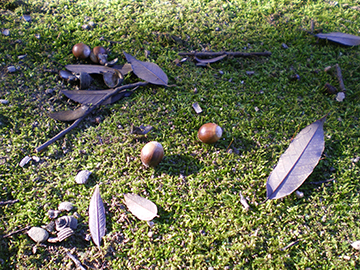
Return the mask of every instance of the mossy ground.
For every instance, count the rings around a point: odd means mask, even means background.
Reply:
[[[357,35],[360,28],[358,2],[302,1],[131,1],[127,0],[103,1],[2,1],[0,30],[10,29],[10,36],[0,35],[0,98],[10,102],[0,106],[0,200],[20,199],[18,203],[0,207],[0,233],[4,235],[27,226],[40,226],[48,223],[47,210],[56,208],[60,201],[72,201],[81,217],[76,235],[62,243],[38,245],[35,253],[33,242],[24,232],[0,239],[0,269],[76,269],[66,254],[70,249],[84,265],[98,269],[208,269],[353,269],[358,267],[359,253],[349,245],[360,238],[359,215],[359,164],[353,160],[360,155],[359,124],[360,107],[359,98],[359,47],[347,47],[316,39],[307,33],[313,19],[315,31],[332,32],[337,31]],[[147,86],[139,89],[131,96],[111,105],[101,107],[77,128],[40,154],[34,153],[34,149],[69,125],[49,119],[47,112],[76,108],[78,104],[68,100],[59,93],[60,89],[74,89],[49,71],[63,69],[66,64],[80,63],[71,55],[71,48],[77,41],[93,46],[101,45],[109,49],[109,59],[119,58],[124,64],[123,50],[142,60],[157,63],[176,87]],[[317,167],[300,190],[306,195],[300,199],[293,194],[283,199],[263,203],[266,198],[266,179],[296,133],[327,113],[331,113],[325,123],[325,152]],[[107,232],[100,250],[93,244],[82,239],[88,231],[87,209],[93,188],[98,183],[107,213]],[[207,67],[198,67],[190,60],[179,66],[174,62],[180,52],[195,50],[256,52],[271,51],[271,58],[228,58]],[[153,201],[160,209],[152,227],[134,217],[123,205],[123,193],[136,193]],[[156,169],[145,169],[141,164],[139,153],[144,144],[152,140],[160,141],[165,150],[165,159]],[[337,63],[341,67],[347,91],[344,102],[337,102],[334,96],[324,94],[325,82],[340,87],[333,73],[324,73],[324,68]],[[201,144],[196,137],[198,127],[207,122],[215,122],[224,128],[224,137],[212,146]],[[129,134],[130,125],[152,125],[155,129],[144,137]],[[85,186],[75,185],[74,176],[83,168],[94,172]],[[40,162],[32,161],[23,168],[18,163],[26,155],[39,155]],[[239,191],[248,199],[251,210],[245,211],[240,202]],[[197,101],[205,111],[198,116],[190,106]],[[138,81],[135,75],[126,75],[125,84]],[[81,26],[92,21],[96,25],[86,31]],[[333,182],[315,185],[308,184],[334,178]],[[14,73],[6,72],[10,64],[19,69]],[[30,23],[20,18],[23,14],[31,14]],[[254,71],[254,76],[247,75],[246,71]],[[283,249],[297,240],[296,245]],[[100,124],[93,120],[100,116]],[[292,80],[297,74],[301,80]]]

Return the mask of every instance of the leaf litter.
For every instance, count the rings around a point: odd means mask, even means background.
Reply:
[[[323,125],[327,116],[325,116],[303,129],[299,133],[290,144],[288,148],[281,156],[275,168],[271,173],[267,180],[266,186],[267,192],[267,199],[278,199],[286,196],[298,189],[310,174],[318,163],[325,148]]]
[[[106,221],[105,210],[102,199],[100,195],[99,187],[100,186],[96,185],[90,202],[89,209],[89,227],[91,235],[92,238],[94,243],[99,247],[100,247],[102,238],[105,234],[106,226]]]

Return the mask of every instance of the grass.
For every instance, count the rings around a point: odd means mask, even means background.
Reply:
[[[0,239],[0,269],[75,269],[75,264],[65,255],[69,249],[84,265],[97,269],[304,269],[353,269],[359,267],[359,253],[349,245],[360,238],[359,219],[359,164],[352,160],[360,155],[359,124],[359,47],[347,47],[316,39],[307,33],[312,19],[316,31],[330,32],[337,31],[358,35],[359,13],[353,8],[358,2],[302,1],[129,1],[83,1],[79,0],[25,1],[2,0],[0,6],[1,30],[10,29],[10,36],[0,35],[0,98],[10,102],[0,106],[0,200],[20,199],[18,203],[0,207],[0,234],[4,235],[27,226],[40,226],[48,223],[47,212],[64,200],[73,202],[80,217],[76,235],[61,243],[36,245],[24,232]],[[67,64],[79,63],[70,52],[76,42],[84,42],[92,47],[101,45],[109,49],[109,59],[119,58],[124,64],[123,50],[139,59],[156,63],[165,71],[174,87],[165,88],[152,85],[136,90],[135,94],[114,104],[101,107],[77,128],[39,155],[40,163],[32,161],[23,168],[18,165],[22,157],[35,155],[33,150],[70,124],[53,121],[47,116],[48,112],[77,108],[77,104],[66,99],[59,92],[60,88],[74,89],[48,70],[61,70]],[[305,196],[299,199],[293,194],[283,199],[263,203],[266,198],[266,179],[294,136],[303,128],[329,112],[331,113],[325,124],[325,152],[317,167],[300,189]],[[100,184],[100,189],[107,213],[107,232],[100,249],[83,239],[88,232],[87,208],[95,184]],[[266,58],[230,58],[203,68],[189,61],[177,66],[174,62],[180,52],[195,50],[260,52],[271,51],[273,56]],[[136,193],[153,201],[159,208],[159,216],[151,226],[130,214],[123,203],[123,193]],[[144,144],[152,140],[160,141],[165,150],[165,158],[156,169],[145,169],[141,164],[139,153]],[[337,63],[341,66],[347,90],[344,102],[337,102],[334,96],[324,94],[325,82],[340,88],[336,77],[323,71],[325,67]],[[207,122],[215,122],[225,129],[223,138],[213,146],[201,144],[196,137],[198,127]],[[145,137],[129,135],[130,125],[153,125],[154,130]],[[87,185],[76,185],[74,180],[76,173],[84,168],[93,172]],[[245,211],[240,202],[239,191],[247,198],[252,210]],[[197,101],[205,112],[197,116],[190,105]],[[138,82],[135,75],[126,75],[125,83]],[[91,20],[96,26],[88,31],[81,27]],[[317,185],[308,184],[332,178],[336,181]],[[31,23],[20,19],[23,14],[31,14]],[[6,71],[11,64],[19,69],[14,74]],[[253,76],[246,75],[246,71],[255,71]],[[94,120],[97,116],[102,120],[98,125]],[[53,94],[46,94],[46,89],[53,89]],[[297,73],[301,80],[291,79]],[[145,58],[145,50],[151,53]]]

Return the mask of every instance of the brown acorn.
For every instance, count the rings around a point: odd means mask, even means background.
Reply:
[[[221,127],[214,123],[207,123],[200,127],[200,128],[198,132],[198,139],[202,142],[208,144],[212,144],[218,141],[221,137],[223,132]]]
[[[107,62],[107,53],[105,48],[101,46],[98,46],[94,47],[90,54],[90,58],[92,62],[97,63],[99,63],[103,65]]]
[[[141,160],[144,166],[147,167],[156,167],[161,161],[164,155],[164,151],[162,145],[159,143],[155,141],[151,141],[144,146],[141,151]]]
[[[73,54],[76,58],[85,59],[89,57],[90,53],[91,52],[90,47],[83,43],[78,43],[73,46],[72,51]]]

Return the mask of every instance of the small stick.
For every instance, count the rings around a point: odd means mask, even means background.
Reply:
[[[42,151],[57,140],[59,139],[76,127],[85,117],[100,105],[106,100],[111,97],[117,94],[121,91],[127,89],[140,87],[138,86],[144,86],[148,84],[148,82],[138,82],[136,83],[124,85],[120,87],[113,89],[116,90],[106,95],[93,105],[89,107],[88,108],[83,116],[79,118],[71,125],[67,128],[63,130],[45,143],[35,149],[36,152],[40,152]]]
[[[291,243],[285,247],[280,249],[282,251],[284,251],[289,248],[299,243],[299,240],[296,241]]]
[[[343,80],[341,69],[339,65],[337,64],[335,65],[336,71],[336,75],[339,82],[339,86],[342,92],[345,92],[346,91]]]
[[[2,201],[0,201],[0,206],[3,205],[13,204],[19,202],[19,199],[14,200]]]
[[[14,231],[2,236],[2,238],[6,238],[18,233],[29,229],[31,226],[27,226],[27,227]]]
[[[228,151],[234,140],[234,138],[232,138],[232,140],[226,150],[226,153]]]
[[[216,57],[224,55],[235,57],[247,57],[266,56],[271,56],[271,52],[252,52],[248,53],[238,52],[229,52],[224,51],[220,52],[186,52],[180,53],[177,55],[184,56],[190,57],[188,56],[195,57]]]
[[[308,182],[308,184],[319,185],[324,183],[328,183],[336,180],[335,179],[335,178],[331,179],[328,179],[323,181],[313,182]]]
[[[74,256],[69,252],[66,253],[69,258],[75,263],[76,267],[80,268],[82,270],[86,270],[86,268],[82,266],[81,262]]]

